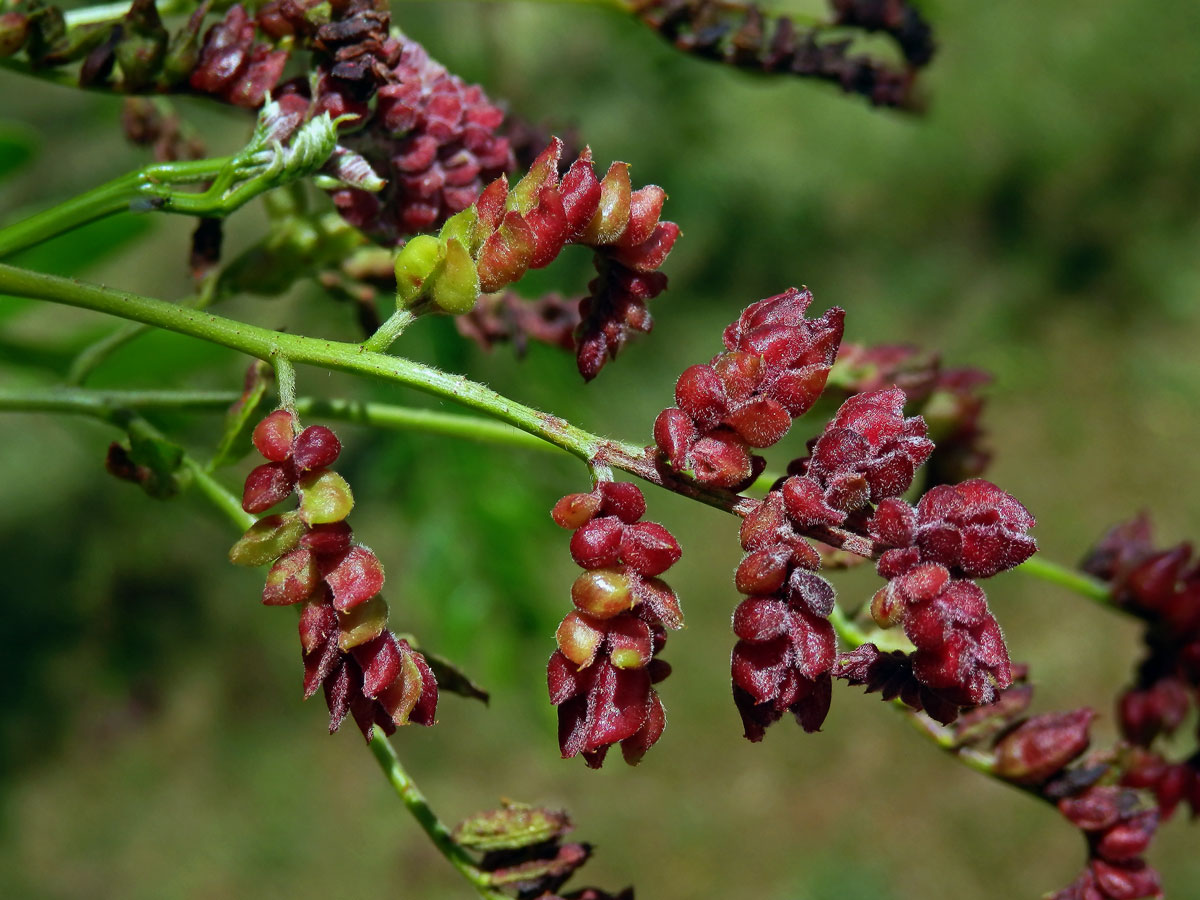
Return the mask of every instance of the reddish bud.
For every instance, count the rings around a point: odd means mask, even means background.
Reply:
[[[602,623],[577,611],[571,611],[561,622],[556,632],[556,641],[562,655],[576,665],[583,667],[591,664],[604,638],[605,631]]]
[[[575,493],[567,495],[556,502],[551,513],[553,520],[561,527],[569,529],[577,529],[581,527],[599,513],[601,505],[601,498],[596,494]]]
[[[230,561],[236,565],[255,567],[271,562],[291,550],[302,541],[305,527],[296,514],[266,516],[251,526],[229,551]]]
[[[750,595],[765,595],[774,594],[782,588],[789,573],[792,554],[788,548],[781,546],[773,546],[754,551],[743,558],[736,571],[735,578],[736,587],[739,593]]]
[[[601,185],[594,172],[590,148],[585,148],[578,158],[563,177],[559,189],[561,194],[570,235],[575,236],[585,228],[597,211],[602,193]]]
[[[300,546],[305,547],[322,556],[344,553],[351,546],[352,530],[345,521],[315,525],[308,529],[300,540]]]
[[[579,243],[595,246],[615,243],[623,233],[629,223],[632,195],[628,164],[614,161],[600,184],[599,204],[591,219],[577,239]]]
[[[653,427],[653,434],[656,446],[664,455],[673,469],[680,470],[690,467],[688,457],[692,447],[699,438],[699,433],[692,418],[682,410],[675,408],[668,408],[659,413]]]
[[[485,293],[496,291],[508,284],[519,280],[529,266],[537,246],[537,238],[530,226],[516,210],[506,213],[498,229],[487,238],[478,254],[477,263],[481,291]]]
[[[373,699],[394,683],[400,675],[403,662],[402,656],[395,637],[391,633],[383,632],[368,641],[354,645],[352,653],[363,674],[362,692],[365,697]]]
[[[262,513],[286,499],[292,492],[295,483],[295,473],[288,463],[271,462],[261,465],[252,470],[247,477],[243,488],[242,507],[246,512],[254,514]]]
[[[1036,716],[1003,737],[996,747],[995,771],[1001,777],[1019,784],[1039,784],[1055,774],[1086,750],[1090,742],[1090,725],[1096,714],[1091,709],[1081,709],[1067,713]]]
[[[615,516],[628,525],[636,522],[645,514],[646,508],[645,500],[641,490],[636,485],[629,482],[602,482],[597,486],[601,499],[600,514]]]
[[[570,541],[570,551],[573,559],[581,567],[587,569],[595,569],[617,565],[624,526],[615,516],[601,516],[586,523],[576,530]]]
[[[281,557],[268,572],[262,596],[262,603],[269,605],[289,605],[300,602],[308,598],[316,588],[319,582],[319,574],[313,554],[308,549],[298,548]]]
[[[388,615],[388,607],[385,600],[379,594],[347,611],[339,613],[339,626],[338,647],[343,651],[348,651],[375,639],[385,631]]]
[[[609,658],[612,664],[619,669],[635,669],[645,667],[650,661],[653,651],[650,629],[644,621],[633,616],[626,615],[609,620],[606,638],[609,649]]]
[[[309,471],[326,467],[332,464],[339,456],[341,449],[340,441],[332,431],[324,426],[315,425],[305,428],[296,438],[292,450],[293,462],[299,471]]]
[[[294,414],[284,409],[278,409],[268,415],[255,426],[252,437],[254,445],[265,458],[273,462],[284,462],[291,456],[292,446],[295,435],[296,420]]]
[[[643,576],[650,577],[658,575],[670,568],[681,557],[681,548],[669,531],[659,523],[641,522],[626,526],[620,536],[620,560]]]
[[[571,591],[573,602],[580,611],[600,619],[608,619],[633,607],[637,601],[632,593],[630,579],[623,569],[614,567],[590,570],[582,574],[573,583]]]
[[[342,477],[336,473],[326,470],[318,470],[302,477],[299,482],[301,518],[310,526],[339,522],[346,518],[353,508],[354,500],[350,487]]]
[[[366,547],[354,546],[343,554],[328,561],[322,560],[322,568],[325,580],[332,592],[334,606],[341,611],[346,611],[368,600],[380,592],[384,583],[384,570],[378,558]]]

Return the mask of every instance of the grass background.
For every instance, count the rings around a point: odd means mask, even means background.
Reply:
[[[680,369],[717,351],[720,329],[745,304],[799,282],[847,312],[848,341],[913,341],[996,374],[987,416],[996,460],[990,477],[1028,503],[1047,556],[1072,562],[1109,523],[1150,508],[1165,542],[1199,534],[1200,356],[1200,11],[1188,0],[960,3],[926,2],[942,47],[925,83],[933,104],[920,120],[879,111],[814,84],[753,78],[681,56],[639,25],[602,9],[444,2],[395,6],[397,23],[441,60],[525,116],[577,128],[601,160],[630,160],[636,182],[666,186],[669,214],[685,231],[667,266],[673,288],[653,305],[657,328],[584,389],[568,357],[536,348],[524,362],[463,343],[445,320],[414,326],[402,349],[605,433],[642,441]],[[617,888],[633,881],[641,898],[918,899],[1036,897],[1073,879],[1083,854],[1078,838],[1056,814],[943,758],[874,698],[838,688],[825,732],[812,737],[783,722],[758,746],[744,742],[728,693],[730,574],[740,555],[733,521],[670,496],[650,496],[651,516],[675,530],[686,551],[672,575],[690,624],[668,647],[668,732],[640,768],[558,761],[543,669],[574,569],[546,509],[586,477],[571,459],[344,426],[344,468],[360,499],[353,524],[387,564],[394,623],[459,662],[493,692],[490,709],[447,696],[436,729],[402,731],[398,751],[448,821],[507,797],[566,806],[598,853],[579,882]],[[31,898],[464,897],[468,891],[407,818],[351,730],[327,738],[319,701],[301,705],[293,618],[255,603],[261,575],[225,565],[229,529],[195,496],[160,504],[102,474],[109,430],[84,420],[0,417],[0,895]],[[118,103],[0,74],[0,207],[9,220],[141,164],[117,128]],[[1041,682],[1037,709],[1096,706],[1100,738],[1112,736],[1110,701],[1139,654],[1137,628],[1050,586],[1010,574],[987,585],[1015,658],[1030,662]],[[23,263],[169,298],[185,294],[188,221],[122,216],[26,253]],[[113,326],[98,316],[0,299],[0,384],[53,383],[77,347]],[[236,388],[244,359],[165,333],[131,344],[95,376],[96,386]],[[227,313],[272,326],[351,338],[350,311],[303,290],[280,300],[236,299]],[[1200,898],[1196,834],[1182,819],[1165,828],[1152,853],[1173,898]],[[302,370],[301,392],[427,403],[413,393]],[[226,111],[184,104],[215,154],[239,147],[245,121]],[[578,292],[589,275],[579,254],[532,279],[529,288]],[[157,421],[201,452],[216,438],[215,419],[162,417]],[[253,240],[261,215],[251,208],[230,223],[231,249]],[[874,590],[869,572],[837,580],[850,603]],[[778,466],[803,448],[803,427],[770,454]],[[222,475],[236,485],[247,463]]]

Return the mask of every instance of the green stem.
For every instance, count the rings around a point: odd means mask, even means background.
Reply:
[[[256,517],[242,510],[241,501],[214,478],[200,463],[186,453],[182,463],[191,474],[195,485],[218,509],[222,511],[242,533],[255,523]]]
[[[130,10],[131,2],[126,1],[94,5],[65,11],[63,16],[68,29],[88,24],[111,21],[123,18]],[[160,16],[169,16],[193,11],[197,5],[193,0],[158,0],[156,6]]]
[[[272,359],[279,396],[279,408],[294,411],[296,400],[296,378],[295,367],[287,357],[282,355],[276,355]]]
[[[489,900],[508,900],[506,895],[491,889],[487,874],[476,867],[470,857],[453,839],[449,831],[432,810],[423,794],[405,770],[387,737],[378,726],[374,726],[369,746],[383,772],[408,810],[441,854],[473,885],[480,896]]]
[[[365,349],[376,352],[385,352],[415,319],[417,315],[405,308],[398,308],[362,345]]]
[[[50,301],[106,313],[212,342],[270,362],[281,355],[296,363],[372,376],[405,385],[496,417],[588,461],[603,449],[616,456],[625,456],[631,462],[645,458],[642,448],[608,441],[555,417],[521,405],[471,380],[409,360],[368,351],[360,345],[282,333],[138,295],[0,264],[0,292]]]
[[[199,183],[214,178],[231,162],[231,157],[154,164],[122,176],[0,230],[0,259],[105,216],[145,206],[144,211],[160,208],[170,211],[178,206],[164,189],[169,186]]]
[[[302,397],[295,400],[295,412],[303,418],[310,415],[362,425],[397,430],[409,430],[546,452],[559,452],[561,448],[505,423],[473,416],[380,403]],[[139,411],[162,410],[201,412],[223,412],[242,396],[234,392],[204,391],[132,391],[55,387],[24,390],[0,390],[0,411],[69,413],[104,416],[110,410],[121,408]]]
[[[1087,574],[1045,559],[1038,554],[1018,566],[1016,570],[1075,592],[1108,608],[1114,609],[1110,589],[1106,583]]]

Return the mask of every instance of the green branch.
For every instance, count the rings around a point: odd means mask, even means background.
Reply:
[[[506,895],[491,889],[488,874],[475,866],[471,858],[453,839],[449,830],[434,813],[425,797],[403,767],[386,735],[375,725],[369,746],[381,769],[408,810],[441,854],[473,885],[480,896],[489,900],[509,900]]]
[[[199,183],[216,178],[232,161],[232,157],[154,164],[124,175],[21,221],[0,229],[0,259],[30,247],[70,230],[119,212],[135,210],[146,211],[157,208],[173,210],[170,198],[183,196],[171,192],[172,187]]]
[[[1090,575],[1045,559],[1038,554],[1016,567],[1015,571],[1055,584],[1079,594],[1111,610],[1120,611],[1112,602],[1111,590],[1108,584]]]
[[[630,462],[644,458],[643,448],[608,441],[555,417],[515,402],[482,385],[416,362],[366,350],[360,345],[278,332],[204,312],[112,289],[0,264],[0,292],[55,302],[106,313],[218,344],[272,363],[281,356],[294,363],[366,375],[411,387],[507,422],[587,461],[605,448],[615,456],[625,455]]]
[[[235,156],[210,159],[153,164],[127,174],[0,230],[0,259],[95,220],[123,211],[162,211],[197,216],[227,216],[258,195],[317,173],[336,148],[338,122],[325,113],[304,123],[282,146],[275,133],[281,108],[273,100],[262,107],[250,142]],[[178,191],[179,186],[211,182],[203,191]]]

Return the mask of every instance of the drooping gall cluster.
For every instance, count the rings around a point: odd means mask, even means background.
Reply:
[[[801,25],[789,16],[767,12],[756,5],[720,0],[642,0],[634,5],[639,18],[682,51],[744,69],[772,73],[783,73],[830,82],[879,106],[913,108],[919,105],[913,89],[916,72],[930,62],[934,51],[931,30],[916,8],[903,0],[833,0],[834,19],[827,25]],[[892,40],[904,61],[903,67],[869,53],[851,53],[854,38],[867,33],[882,33]]]
[[[935,449],[921,416],[905,417],[905,391],[895,386],[851,394],[758,506],[746,515],[741,544],[747,553],[736,573],[737,589],[747,596],[733,617],[739,642],[732,657],[733,693],[749,739],[761,740],[764,729],[790,709],[808,731],[819,728],[828,710],[830,676],[884,692],[949,723],[964,709],[991,703],[1011,681],[1011,665],[1003,637],[980,588],[971,579],[989,577],[1020,564],[1037,549],[1028,532],[1035,520],[1017,500],[988,482],[979,479],[931,488],[914,507],[901,499]],[[653,428],[659,464],[708,488],[740,489],[748,485],[764,465],[747,448],[771,446],[786,434],[793,418],[809,410],[823,393],[842,338],[843,312],[836,308],[813,320],[804,315],[813,298],[809,291],[793,289],[749,306],[724,332],[725,351],[707,365],[691,366],[676,383],[676,406],[660,413]],[[876,594],[870,610],[880,628],[901,626],[914,648],[910,653],[884,653],[870,643],[835,661],[836,643],[828,618],[833,608],[833,589],[815,573],[829,549],[877,561],[877,570],[889,583]],[[821,552],[805,539],[821,542]]]
[[[666,643],[666,629],[678,629],[684,623],[676,594],[659,577],[681,557],[679,545],[663,525],[640,521],[646,510],[642,491],[631,483],[600,482],[592,493],[567,495],[557,502],[551,514],[558,525],[574,531],[570,545],[572,558],[585,570],[572,585],[571,594],[575,609],[564,618],[556,633],[558,648],[548,662],[548,683],[551,702],[558,708],[560,749],[564,759],[581,754],[589,767],[599,768],[612,744],[620,743],[625,761],[635,765],[662,734],[666,716],[654,685],[666,678],[671,667],[656,657]]]
[[[689,367],[678,379],[675,392],[676,407],[663,410],[654,423],[655,444],[670,467],[708,486],[737,490],[744,488],[761,472],[765,462],[750,451],[775,445],[788,431],[793,418],[803,415],[822,393],[842,336],[844,312],[835,307],[814,320],[804,316],[813,299],[810,291],[794,289],[751,305],[724,332],[725,351],[708,364]]]
[[[1083,565],[1085,571],[1108,582],[1113,603],[1145,622],[1144,641],[1147,653],[1137,667],[1135,681],[1118,698],[1117,713],[1122,735],[1133,747],[1126,764],[1125,783],[1154,791],[1164,818],[1170,816],[1181,802],[1189,803],[1193,817],[1200,815],[1200,748],[1185,759],[1170,761],[1161,745],[1177,733],[1192,709],[1200,708],[1200,562],[1192,560],[1192,548],[1187,542],[1161,551],[1154,547],[1151,523],[1144,515],[1112,528],[1089,554]]]
[[[253,430],[254,445],[267,461],[248,473],[241,504],[248,513],[265,514],[296,492],[299,508],[287,513],[263,515],[230,550],[233,563],[248,566],[270,565],[262,595],[264,605],[301,605],[299,630],[304,666],[303,692],[306,699],[322,687],[330,714],[330,731],[336,731],[348,712],[369,741],[373,724],[390,734],[401,724],[434,724],[438,696],[437,681],[424,656],[387,629],[388,607],[380,592],[384,583],[384,568],[373,552],[355,541],[346,519],[354,504],[352,492],[344,479],[330,468],[340,454],[341,444],[330,429],[315,425],[300,430],[294,413],[280,409],[266,416]]]
[[[644,304],[665,289],[666,277],[658,271],[680,233],[677,225],[659,219],[666,192],[654,185],[632,190],[627,163],[614,162],[601,180],[594,171],[590,150],[585,149],[562,176],[558,173],[563,144],[556,137],[512,189],[502,176],[487,186],[474,204],[448,220],[437,237],[420,234],[405,245],[396,259],[397,297],[405,305],[432,303],[450,313],[464,313],[471,309],[479,293],[495,292],[521,278],[527,270],[548,266],[569,243],[592,247],[599,276],[589,284],[590,294],[580,301],[580,323],[574,335],[579,371],[588,379],[595,377],[606,362],[616,355],[633,331],[649,332],[652,322]]]
[[[828,712],[831,698],[831,670],[836,652],[836,640],[829,619],[834,603],[834,588],[814,571],[821,565],[817,553],[793,527],[785,492],[774,492],[743,521],[740,534],[742,548],[747,551],[734,576],[738,591],[747,595],[733,613],[733,630],[738,639],[731,656],[733,694],[748,740],[761,741],[767,727],[790,711],[806,732],[818,731]]]

